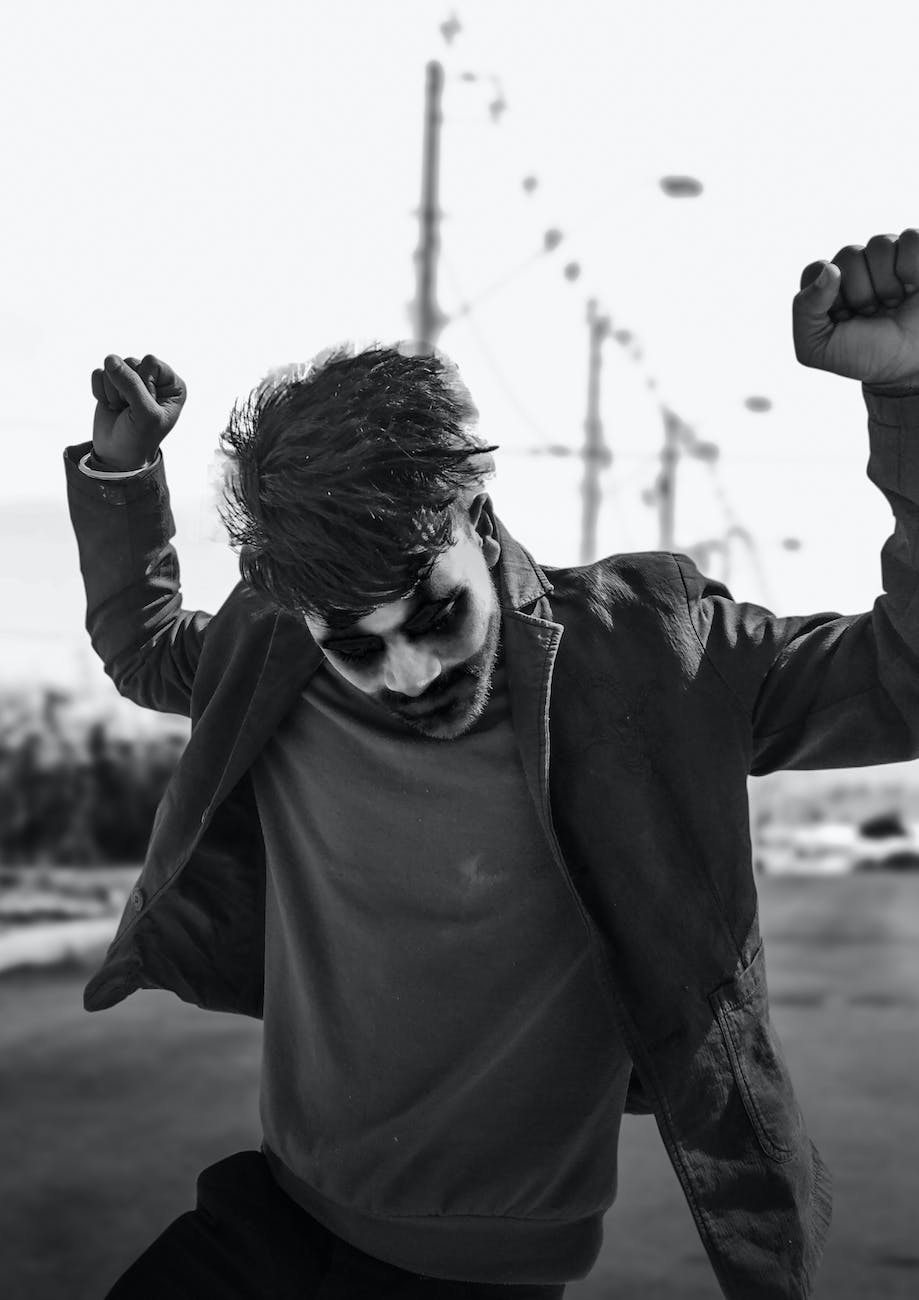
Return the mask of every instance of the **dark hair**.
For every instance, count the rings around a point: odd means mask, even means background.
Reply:
[[[241,576],[282,609],[315,615],[333,626],[347,626],[380,605],[405,596],[428,575],[438,555],[454,541],[455,498],[483,474],[469,458],[496,450],[471,433],[479,414],[454,364],[442,354],[407,355],[397,348],[377,345],[356,353],[347,345],[324,354],[310,365],[272,373],[243,402],[236,402],[219,444],[230,465],[219,514],[240,557]]]

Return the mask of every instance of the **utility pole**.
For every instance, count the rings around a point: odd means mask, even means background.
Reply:
[[[585,441],[582,453],[585,463],[582,491],[583,506],[582,513],[581,564],[590,564],[596,557],[596,536],[601,494],[599,478],[601,470],[612,462],[612,454],[603,441],[603,429],[600,417],[600,375],[602,363],[602,343],[610,331],[610,318],[598,316],[596,299],[588,302],[587,318],[589,330],[588,402],[585,423]]]
[[[420,239],[414,258],[416,265],[416,295],[409,308],[417,354],[427,354],[432,351],[439,333],[448,320],[436,303],[436,268],[440,245],[439,224],[441,212],[438,205],[440,128],[442,120],[441,105],[444,75],[441,63],[432,61],[427,64],[426,80],[421,202],[419,211]]]
[[[657,497],[659,509],[659,549],[663,551],[673,551],[675,543],[675,503],[676,469],[679,453],[678,444],[681,422],[677,416],[667,408],[663,406],[664,430],[664,442],[661,454],[661,469],[657,484]]]

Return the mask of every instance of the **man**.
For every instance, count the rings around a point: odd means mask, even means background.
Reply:
[[[919,230],[906,229],[806,267],[792,310],[797,360],[862,382],[869,414],[870,477],[891,504],[897,525],[882,554],[885,591],[868,614],[782,618],[734,599],[681,554],[618,555],[579,569],[540,568],[499,522],[484,487],[494,451],[474,434],[475,407],[446,358],[406,356],[392,347],[330,354],[310,367],[271,377],[233,412],[223,440],[227,471],[224,520],[239,552],[242,579],[215,616],[183,609],[160,443],[178,419],[186,389],[163,361],[108,358],[91,382],[97,402],[92,444],[67,448],[65,462],[94,646],[120,691],[141,705],[191,716],[191,737],[157,814],[146,861],[103,966],[86,988],[87,1009],[107,1008],[141,987],[167,988],[201,1006],[264,1017],[261,1151],[233,1155],[200,1175],[197,1209],[176,1220],[115,1284],[111,1297],[556,1297],[594,1265],[614,1187],[622,1110],[653,1113],[724,1295],[734,1300],[810,1297],[830,1218],[830,1176],[807,1135],[770,1017],[750,852],[746,777],[774,770],[904,761],[919,756]]]

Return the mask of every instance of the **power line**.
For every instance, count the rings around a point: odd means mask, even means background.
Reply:
[[[486,341],[471,309],[464,315],[463,320],[476,342],[483,357],[509,401],[528,428],[548,443],[550,439],[549,435],[532,414],[522,403],[508,381],[501,367]],[[459,285],[453,267],[448,257],[443,256],[444,266],[455,286]]]
[[[660,455],[661,467],[654,488],[642,495],[647,504],[657,503],[660,515],[660,545],[667,550],[674,546],[676,468],[680,455],[686,453],[706,460],[711,470],[719,447],[698,438],[691,426],[677,414],[674,404],[664,398],[658,402],[664,425],[664,444]],[[598,477],[602,463],[609,464],[609,451],[596,445],[599,426],[599,395],[596,383],[599,372],[598,344],[591,326],[591,355],[586,442],[582,453],[585,463],[582,553],[592,545],[600,499]],[[544,431],[513,391],[472,319],[474,307],[484,298],[515,281],[539,259],[536,252],[481,293],[474,302],[464,302],[455,316],[469,323],[477,344],[505,394],[527,427],[545,439]],[[644,371],[647,390],[658,392],[660,383],[644,363],[644,351],[629,328],[612,329],[610,318],[603,317],[609,334]],[[488,81],[495,87],[495,98],[488,107],[493,123],[498,123],[509,106],[498,76],[464,71],[458,79],[469,82]],[[698,196],[703,185],[691,176],[667,176],[658,182],[664,193],[675,197]],[[455,12],[439,28],[444,40],[450,47],[463,28]],[[748,532],[735,523],[730,523],[727,537],[743,535],[748,541],[763,583],[767,585],[756,548]],[[539,187],[539,175],[528,169],[521,184],[526,194],[533,194]],[[546,233],[544,251],[550,251],[562,240],[562,232],[554,227]],[[565,268],[566,277],[572,282],[581,276],[581,262],[572,260]],[[546,442],[543,454],[577,455],[576,451]],[[734,520],[725,495],[721,504]]]

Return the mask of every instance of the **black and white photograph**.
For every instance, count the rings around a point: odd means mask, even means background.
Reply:
[[[589,0],[161,0],[156,4],[47,0],[4,13],[0,68],[3,259],[0,544],[0,1290],[10,1300],[904,1300],[919,1287],[919,200],[914,76],[919,12],[909,1]]]

